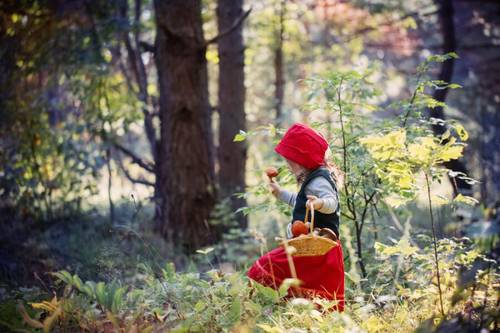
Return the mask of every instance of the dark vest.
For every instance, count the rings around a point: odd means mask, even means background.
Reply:
[[[293,221],[298,220],[304,221],[306,209],[305,205],[308,199],[304,190],[310,181],[317,177],[323,177],[331,184],[336,193],[338,203],[339,203],[335,212],[330,214],[325,214],[315,211],[315,220],[314,227],[323,228],[329,228],[339,235],[340,207],[340,203],[337,188],[332,176],[328,169],[320,167],[309,174],[304,181],[297,195],[295,206],[293,212]],[[310,222],[310,215],[309,220]]]

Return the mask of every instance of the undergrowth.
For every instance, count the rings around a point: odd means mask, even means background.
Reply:
[[[437,280],[432,271],[433,255],[432,246],[419,247],[407,237],[394,244],[376,243],[374,261],[367,279],[356,285],[347,278],[346,311],[342,313],[329,310],[335,303],[319,299],[288,298],[286,284],[276,291],[252,282],[240,271],[227,273],[219,269],[211,269],[202,273],[177,273],[171,262],[159,270],[140,264],[133,284],[126,285],[119,281],[104,282],[82,281],[78,275],[63,271],[53,273],[54,286],[43,291],[37,288],[8,291],[2,290],[0,325],[4,330],[30,332],[44,331],[67,332],[310,332],[412,332],[416,330],[423,332],[448,332],[479,331],[481,327],[491,331],[498,329],[498,308],[499,276],[496,263],[479,252],[474,243],[467,238],[442,240],[438,243],[441,266],[441,280],[444,296],[445,317],[439,316]],[[429,239],[422,237],[421,244],[429,243]]]

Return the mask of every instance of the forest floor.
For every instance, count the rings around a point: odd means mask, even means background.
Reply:
[[[399,243],[380,246],[369,264],[369,277],[355,282],[353,270],[348,268],[346,279],[346,312],[338,313],[327,310],[333,304],[320,300],[288,299],[286,285],[277,291],[250,282],[245,275],[246,267],[252,263],[259,251],[250,253],[238,263],[222,262],[216,257],[217,247],[190,257],[175,254],[169,250],[164,241],[150,233],[138,224],[131,211],[123,210],[112,225],[107,216],[94,212],[76,219],[64,219],[40,226],[12,222],[1,235],[0,266],[0,326],[3,331],[37,331],[43,328],[55,331],[112,332],[165,332],[328,332],[333,331],[360,332],[478,332],[481,327],[493,332],[497,329],[500,282],[497,262],[498,246],[484,253],[484,246],[465,239],[445,239],[440,242],[442,284],[445,316],[440,315],[439,294],[433,268],[433,252],[430,246],[415,248]],[[234,247],[243,247],[239,240]]]

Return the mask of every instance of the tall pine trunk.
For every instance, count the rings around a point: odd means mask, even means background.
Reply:
[[[454,20],[454,10],[452,0],[435,0],[438,7],[438,17],[442,35],[442,49],[443,53],[456,52],[456,42]],[[453,76],[455,61],[453,58],[442,63],[438,79],[447,82],[451,83]],[[455,194],[462,193],[466,195],[471,195],[472,188],[470,184],[459,178],[450,178],[453,188]],[[453,160],[443,163],[447,168],[456,172],[461,172],[467,174],[468,170],[463,160]],[[439,106],[437,107],[428,109],[428,113],[429,117],[437,118],[445,120],[446,119],[443,108]],[[436,89],[432,97],[441,102],[445,102],[448,92],[448,87],[443,89]],[[432,127],[434,134],[441,135],[446,131],[446,127],[436,123]]]
[[[239,131],[246,129],[245,109],[244,110],[245,97],[244,74],[244,47],[242,33],[242,23],[232,30],[233,25],[243,14],[243,0],[218,0],[217,17],[219,34],[223,33],[232,29],[230,33],[223,36],[218,40],[219,66],[219,82],[218,107],[220,119],[218,160],[220,168],[218,174],[221,199],[229,198],[232,212],[246,205],[246,199],[236,197],[235,193],[245,191],[245,167],[247,148],[244,142],[233,142],[233,138]],[[236,217],[241,228],[247,228],[247,218],[242,213],[238,213]]]
[[[155,9],[157,32],[155,44],[155,57],[158,73],[160,100],[160,144],[158,148],[157,175],[157,185],[159,197],[159,210],[157,225],[157,230],[176,247],[191,251],[211,243],[214,239],[214,233],[208,222],[209,217],[215,202],[212,131],[211,126],[211,111],[208,99],[207,65],[205,56],[206,46],[202,26],[200,0],[173,0],[167,1],[155,0]]]

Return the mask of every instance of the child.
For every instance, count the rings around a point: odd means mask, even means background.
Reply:
[[[337,179],[341,179],[338,170],[335,166],[327,162],[328,144],[322,135],[305,125],[301,124],[294,124],[286,133],[274,150],[285,158],[290,169],[297,179],[300,189],[298,193],[294,193],[281,189],[277,182],[271,180],[270,187],[273,195],[293,207],[293,213],[292,222],[298,220],[304,221],[307,206],[313,205],[315,210],[315,227],[322,228],[329,228],[337,239],[339,235],[339,201],[337,189]],[[301,281],[301,286],[291,289],[291,294],[309,297],[321,297],[337,301],[336,310],[343,311],[344,305],[344,274],[342,249],[340,243],[324,255],[316,256],[292,257],[297,278]],[[271,288],[278,289],[283,280],[292,277],[290,266],[284,249],[279,247],[261,257],[250,269],[247,275],[252,279]],[[291,222],[287,227],[287,237],[292,239]]]

